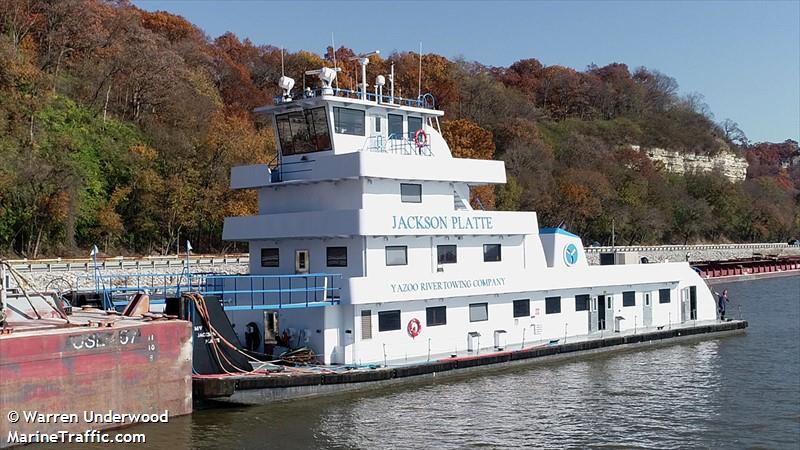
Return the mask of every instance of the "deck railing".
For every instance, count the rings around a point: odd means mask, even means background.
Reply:
[[[74,289],[85,292],[93,291],[100,295],[106,309],[127,305],[135,293],[146,292],[151,296],[150,304],[163,304],[166,298],[180,297],[183,292],[198,292],[205,296],[220,296],[225,310],[252,310],[314,307],[334,305],[340,303],[341,274],[320,273],[289,275],[229,275],[214,273],[190,273],[185,270],[180,273],[131,274],[86,276],[78,277]]]
[[[233,311],[242,310],[258,310],[313,307],[334,305],[340,303],[340,288],[341,274],[318,273],[314,274],[280,275],[210,275],[203,277],[199,284],[199,292],[204,295],[217,296],[221,298],[224,309]]]
[[[428,109],[435,109],[436,104],[435,97],[429,93],[424,94],[415,99],[399,97],[400,96],[379,95],[375,93],[367,92],[366,100],[384,104],[390,104]],[[353,99],[362,99],[362,92],[353,90],[333,88],[318,88],[316,89],[306,89],[303,93],[298,96],[287,97],[281,96],[274,97],[274,101],[276,105],[290,102],[299,99],[312,98],[322,96],[332,96]]]
[[[387,137],[379,135],[369,136],[362,147],[362,151],[366,151],[406,155],[429,156],[433,156],[432,150],[429,141],[420,145],[412,136],[408,137],[401,134],[392,134]]]

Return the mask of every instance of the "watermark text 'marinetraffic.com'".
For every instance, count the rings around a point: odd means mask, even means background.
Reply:
[[[81,414],[75,413],[47,413],[34,410],[30,411],[25,410],[21,411],[11,410],[6,415],[7,421],[12,424],[22,423],[29,424],[119,424],[142,423],[169,423],[169,412],[165,410],[161,413],[119,413],[112,410],[104,411],[85,411]],[[77,443],[82,444],[101,443],[146,443],[146,436],[142,433],[108,433],[92,428],[79,432],[72,430],[55,430],[28,432],[22,432],[18,430],[12,430],[5,436],[7,444],[52,443]]]
[[[17,431],[9,431],[7,438],[7,444],[54,443],[80,443],[84,444],[95,443],[122,443],[126,444],[137,443],[146,443],[146,436],[142,433],[126,433],[112,434],[93,429],[89,429],[81,433],[76,433],[63,430],[47,433],[38,432],[30,433],[21,433]]]

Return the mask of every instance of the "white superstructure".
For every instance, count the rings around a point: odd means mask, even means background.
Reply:
[[[251,304],[277,305],[279,332],[287,331],[295,345],[309,345],[326,364],[389,363],[471,351],[476,352],[601,333],[677,325],[683,322],[716,319],[715,301],[705,283],[686,263],[588,266],[580,238],[559,228],[539,229],[536,213],[474,210],[469,203],[470,187],[506,182],[504,162],[454,158],[437,125],[444,112],[435,109],[430,95],[411,101],[384,95],[381,78],[371,94],[363,79],[359,93],[331,88],[335,70],[317,70],[324,87],[292,99],[290,82],[282,80],[284,95],[272,106],[256,110],[273,118],[278,144],[278,157],[274,164],[235,167],[230,181],[233,189],[257,189],[259,197],[259,216],[226,218],[223,238],[249,242],[252,275],[270,275],[280,288],[262,289],[261,298]],[[227,311],[240,334],[248,323],[264,323],[264,308]]]

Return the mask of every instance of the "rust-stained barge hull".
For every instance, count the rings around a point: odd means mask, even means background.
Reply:
[[[569,343],[545,345],[512,351],[503,351],[473,356],[455,357],[396,367],[315,373],[301,373],[295,372],[268,374],[209,376],[195,376],[193,380],[193,395],[195,400],[211,400],[245,404],[263,404],[286,400],[332,394],[364,389],[378,388],[393,384],[415,382],[427,377],[453,375],[473,370],[486,370],[490,368],[529,363],[560,357],[578,356],[583,353],[620,350],[636,345],[668,344],[683,339],[710,338],[716,336],[744,332],[749,323],[743,320],[725,321],[621,335],[613,333],[607,337],[588,339]]]
[[[81,433],[88,429],[97,430],[120,427],[120,423],[84,423],[84,412],[109,413],[162,413],[167,410],[170,417],[192,413],[191,384],[192,362],[191,328],[189,322],[178,320],[154,320],[114,317],[97,310],[77,312],[70,317],[70,326],[55,319],[37,319],[8,324],[0,339],[0,447],[9,446],[9,431],[21,434],[67,432]],[[42,413],[77,414],[79,423],[28,423],[24,416],[24,411]],[[16,424],[6,420],[10,411],[18,412],[20,419]]]
[[[717,261],[702,261],[691,264],[698,271],[701,277],[710,281],[735,280],[742,280],[766,277],[800,275],[800,256],[778,256],[774,257],[761,257],[745,258]]]

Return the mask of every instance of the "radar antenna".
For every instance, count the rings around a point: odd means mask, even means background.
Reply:
[[[340,67],[332,69],[327,67],[322,67],[324,68],[313,70],[309,70],[305,72],[305,75],[317,75],[322,83],[322,95],[333,95],[333,90],[331,87],[331,83],[335,81],[337,77],[337,72],[341,71]]]

